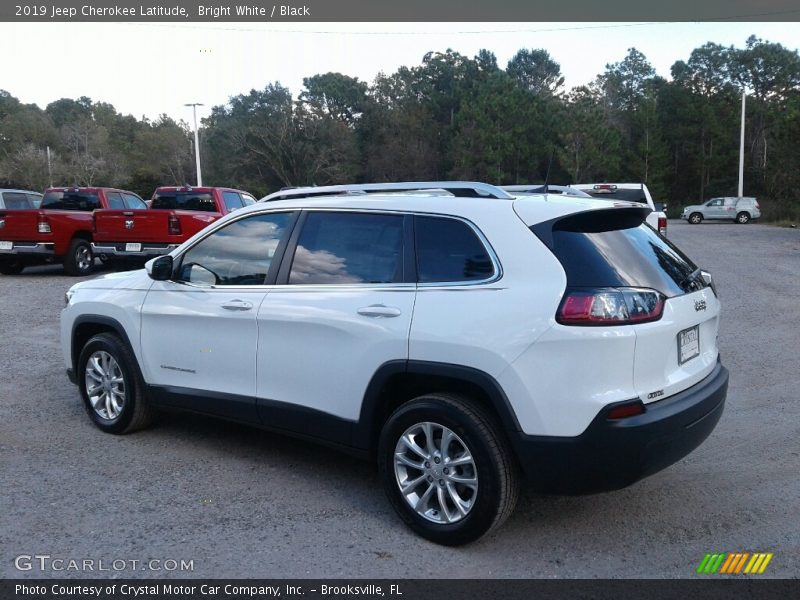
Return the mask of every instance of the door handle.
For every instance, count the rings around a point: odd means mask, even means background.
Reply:
[[[223,309],[234,311],[245,311],[253,309],[253,304],[249,302],[237,299],[235,299],[221,305]]]
[[[364,307],[358,309],[357,313],[364,316],[373,317],[384,317],[388,318],[400,316],[402,312],[399,308],[386,306],[381,304],[377,304]]]

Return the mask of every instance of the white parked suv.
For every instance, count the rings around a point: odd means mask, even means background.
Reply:
[[[452,545],[473,541],[498,525],[513,511],[522,478],[539,490],[574,493],[619,489],[670,465],[697,447],[713,430],[723,410],[729,378],[716,350],[720,305],[710,277],[677,248],[644,223],[650,210],[638,204],[553,195],[516,197],[486,183],[430,182],[306,188],[282,191],[220,219],[167,255],[150,260],[145,270],[107,275],[71,286],[61,318],[62,345],[68,376],[77,385],[89,416],[101,430],[121,435],[146,426],[157,408],[195,411],[317,441],[376,461],[389,499],[404,522],[429,540]]]
[[[701,205],[693,205],[685,207],[682,212],[681,218],[692,224],[700,224],[704,219],[715,220],[729,220],[741,224],[746,224],[761,217],[760,206],[755,197],[717,197],[709,200]]]

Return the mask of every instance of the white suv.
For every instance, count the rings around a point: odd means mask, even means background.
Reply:
[[[569,493],[620,489],[679,460],[708,437],[723,411],[729,375],[718,359],[717,334],[720,306],[710,278],[677,248],[644,223],[649,209],[636,204],[559,196],[512,196],[495,186],[461,181],[295,189],[279,192],[219,220],[167,255],[150,260],[145,270],[108,275],[72,286],[60,322],[67,375],[77,384],[88,414],[103,432],[126,433],[147,425],[155,408],[197,411],[309,439],[376,460],[390,501],[407,525],[430,540],[453,545],[472,541],[502,523],[514,507],[522,475],[537,489]]]

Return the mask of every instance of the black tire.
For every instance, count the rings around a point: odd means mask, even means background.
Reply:
[[[26,266],[20,261],[13,261],[7,262],[3,261],[5,262],[0,262],[0,274],[7,275],[13,275],[20,274]]]
[[[501,525],[513,511],[519,494],[519,470],[507,440],[495,418],[480,406],[459,395],[438,393],[421,396],[399,407],[387,420],[381,432],[378,451],[379,469],[387,496],[400,517],[414,531],[430,541],[449,546],[462,545],[476,540]],[[433,522],[418,512],[400,491],[400,480],[395,467],[395,451],[402,436],[425,423],[446,428],[460,438],[452,443],[462,447],[475,461],[469,468],[477,478],[477,489],[473,492],[466,490],[466,494],[472,494],[468,511],[455,522]],[[419,486],[432,486],[436,490],[437,481],[427,476],[422,470],[400,466],[415,473],[408,478],[427,477]],[[442,494],[453,483],[439,478]],[[454,476],[463,476],[462,467],[455,467],[450,473]],[[446,463],[441,462],[436,473],[431,477],[439,477]],[[433,510],[431,515],[441,518],[442,511]],[[419,495],[424,497],[429,489]]]
[[[699,224],[702,222],[703,218],[702,214],[696,212],[689,215],[688,222],[691,224]]]
[[[102,333],[92,337],[84,346],[80,353],[76,367],[76,377],[85,409],[96,426],[105,432],[116,434],[125,434],[147,427],[152,420],[153,412],[145,392],[145,386],[135,357],[129,347],[116,335],[109,333]],[[124,399],[119,413],[108,419],[108,414],[102,415],[93,406],[87,391],[87,379],[94,381],[87,373],[87,363],[97,353],[104,353],[112,357],[118,366],[123,381]],[[117,372],[112,369],[112,374]]]
[[[750,214],[746,212],[742,212],[738,213],[735,221],[740,224],[748,224],[751,219]]]
[[[70,244],[69,249],[64,259],[64,268],[66,273],[73,276],[84,276],[93,272],[94,268],[94,257],[90,242],[81,238],[74,238]]]

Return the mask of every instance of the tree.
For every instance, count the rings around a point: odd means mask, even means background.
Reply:
[[[557,93],[564,82],[564,78],[561,74],[560,65],[552,59],[549,53],[543,49],[520,49],[508,63],[506,71],[511,77],[525,89],[537,94],[547,94],[552,95]]]
[[[338,73],[328,73],[303,79],[303,83],[306,89],[300,95],[300,99],[305,105],[309,112],[317,116],[326,116],[353,126],[361,115],[367,102],[367,85],[355,78]]]

